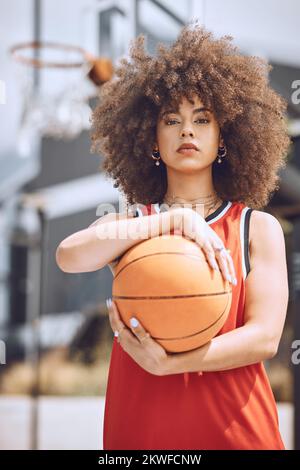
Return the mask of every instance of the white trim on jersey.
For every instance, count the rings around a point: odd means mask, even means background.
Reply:
[[[142,212],[141,208],[137,207],[136,210],[137,211],[139,216],[143,216],[143,212]]]
[[[227,204],[221,212],[213,218],[210,220],[206,222],[209,224],[210,224],[220,219],[229,209],[232,205],[232,202],[230,201],[228,201]],[[160,208],[159,203],[157,203],[153,204],[156,213],[158,213],[160,212]]]
[[[159,203],[157,203],[153,204],[153,205],[156,212],[157,213],[161,212],[160,211]]]
[[[245,280],[247,276],[246,258],[245,249],[245,223],[246,213],[251,209],[247,206],[242,209],[240,219],[240,243],[241,249],[242,267],[243,279]]]
[[[229,209],[232,205],[232,202],[230,201],[229,200],[227,204],[224,208],[218,215],[211,219],[212,220],[207,221],[208,224],[210,224],[220,219]]]

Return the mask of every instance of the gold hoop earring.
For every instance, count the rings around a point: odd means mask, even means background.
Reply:
[[[218,147],[218,152],[217,156],[218,158],[218,162],[219,164],[222,163],[222,159],[224,159],[227,154],[227,150],[225,146],[221,146],[223,147]]]
[[[154,160],[156,160],[155,163],[156,166],[159,166],[160,165],[160,161],[159,160],[161,159],[160,154],[158,150],[153,150],[152,155],[151,155]]]

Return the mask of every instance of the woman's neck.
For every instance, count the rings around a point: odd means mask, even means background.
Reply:
[[[180,172],[176,169],[168,167],[167,170],[167,190],[165,196],[166,198],[171,199],[176,198],[176,199],[188,202],[198,201],[204,203],[213,199],[216,198],[217,194],[213,184],[212,169],[210,166],[199,171],[189,172]]]
[[[170,197],[167,192],[162,202],[170,207],[175,204],[178,206],[187,207],[187,205],[196,211],[205,218],[212,213],[219,207],[222,205],[223,201],[215,192],[211,197],[201,198],[196,198],[192,200],[176,197]]]
[[[216,191],[213,184],[212,171],[212,167],[208,167],[199,172],[188,172],[190,173],[179,172],[173,168],[167,168],[167,190],[163,199],[164,203],[170,206],[175,204],[180,206],[187,205],[187,204],[199,212],[205,217],[216,210],[223,202]]]

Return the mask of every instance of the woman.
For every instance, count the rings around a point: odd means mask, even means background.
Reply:
[[[212,267],[219,269],[232,286],[232,305],[227,321],[216,337],[200,348],[185,353],[169,354],[152,338],[135,316],[130,330],[122,321],[114,302],[108,302],[111,326],[115,333],[106,394],[103,449],[284,449],[279,431],[276,403],[262,362],[276,354],[285,319],[288,297],[287,273],[283,232],[277,219],[261,210],[267,203],[278,182],[278,169],[283,166],[289,142],[283,120],[285,103],[267,84],[267,65],[259,58],[243,56],[230,42],[230,37],[215,39],[212,34],[197,24],[185,26],[170,49],[160,44],[156,58],[148,56],[144,50],[144,37],[139,36],[131,48],[131,61],[123,59],[116,71],[117,79],[102,86],[100,101],[93,114],[93,150],[105,154],[104,168],[123,190],[129,204],[141,203],[134,215],[145,216],[137,219],[125,213],[116,219],[111,213],[96,221],[87,229],[72,235],[62,242],[57,253],[57,260],[61,268],[69,272],[89,271],[110,264],[112,271],[120,256],[138,240],[104,239],[99,236],[109,227],[139,228],[144,235],[150,219],[158,224],[151,236],[164,232],[163,221],[170,222],[173,233],[181,233],[199,243]]]

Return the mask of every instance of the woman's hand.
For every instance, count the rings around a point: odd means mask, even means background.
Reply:
[[[131,356],[133,360],[149,373],[160,376],[167,374],[169,361],[169,356],[163,347],[152,338],[139,322],[135,327],[133,323],[130,331],[122,321],[116,304],[109,298],[106,302],[109,313],[109,318],[110,324],[115,336],[118,336],[118,341],[124,350],[126,352]]]
[[[226,249],[222,240],[199,213],[190,208],[178,208],[173,210],[180,213],[178,214],[182,216],[177,219],[180,222],[173,233],[182,235],[196,242],[202,249],[208,261],[213,269],[219,270],[219,267],[225,279],[226,279],[236,285],[236,276],[232,257]],[[219,264],[218,267],[217,260]]]

